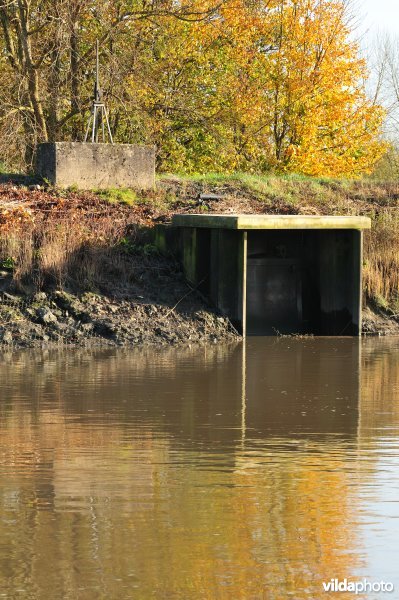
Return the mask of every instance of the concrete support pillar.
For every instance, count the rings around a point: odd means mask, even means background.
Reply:
[[[245,337],[246,329],[246,282],[247,260],[247,232],[221,229],[211,230],[211,239],[210,250],[211,262],[210,295],[211,300],[223,314],[229,317],[232,323],[241,334]]]
[[[351,309],[355,331],[355,335],[361,335],[362,331],[363,285],[362,277],[363,265],[363,231],[359,230],[353,230],[351,242],[352,248],[351,254],[352,256],[352,262],[350,269],[353,274],[353,287],[351,296],[352,298]]]
[[[185,276],[189,282],[205,295],[209,295],[210,289],[211,257],[210,258],[211,246],[211,233],[208,229],[194,228],[181,228],[180,247],[178,253],[182,263]]]
[[[198,260],[197,253],[197,228],[183,228],[181,235],[181,248],[182,264],[185,276],[188,281],[194,285],[197,285],[197,264]]]

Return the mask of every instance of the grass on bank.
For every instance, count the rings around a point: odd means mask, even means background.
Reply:
[[[266,191],[277,186],[281,183],[287,184],[292,183],[304,182],[309,184],[334,185],[344,188],[353,182],[347,179],[317,178],[295,173],[283,174],[279,175],[273,174],[254,174],[242,172],[237,172],[229,174],[224,174],[213,172],[204,174],[194,174],[190,175],[182,174],[161,174],[156,177],[160,181],[170,179],[177,179],[181,181],[201,183],[205,185],[222,184],[241,184],[252,190],[262,192]]]
[[[238,172],[228,175],[217,173],[212,173],[193,175],[182,175],[164,174],[158,176],[158,185],[163,186],[177,184],[180,188],[189,190],[193,187],[201,188],[205,191],[218,191],[225,193],[252,195],[270,205],[276,200],[282,201],[288,205],[297,206],[309,201],[315,208],[337,212],[344,210],[347,215],[345,203],[348,197],[355,195],[360,198],[369,197],[371,188],[375,191],[378,186],[370,180],[358,180],[354,181],[343,179],[315,178],[298,174],[276,175],[271,174],[259,175]],[[390,195],[386,184],[378,184],[384,196]]]

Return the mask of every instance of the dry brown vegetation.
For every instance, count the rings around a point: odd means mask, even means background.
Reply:
[[[125,205],[115,206],[106,199],[89,193],[32,191],[6,184],[0,188],[0,258],[3,268],[13,272],[13,284],[22,291],[34,291],[50,285],[60,288],[69,287],[89,290],[104,286],[114,286],[123,281],[128,282],[133,276],[133,261],[126,256],[133,251],[140,226],[148,224],[149,217],[146,207],[133,209]]]

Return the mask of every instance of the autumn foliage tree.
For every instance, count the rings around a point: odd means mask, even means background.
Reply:
[[[277,21],[276,51],[269,56],[268,78],[265,84],[272,109],[271,115],[273,142],[276,160],[286,168],[314,175],[333,176],[337,174],[351,176],[368,171],[380,154],[382,146],[377,134],[381,125],[382,111],[368,100],[363,86],[367,75],[365,62],[359,58],[357,45],[350,38],[350,18],[347,3],[340,0],[300,0],[296,2],[279,2]]]
[[[368,70],[352,37],[350,7],[347,0],[197,0],[179,4],[170,0],[6,0],[0,0],[1,39],[0,72],[0,160],[15,166],[31,162],[34,146],[39,140],[82,139],[92,94],[95,39],[100,38],[103,85],[110,112],[114,137],[120,142],[147,142],[157,144],[158,169],[165,171],[193,172],[246,170],[255,172],[278,171],[330,176],[355,176],[370,171],[385,149],[380,137],[383,111],[366,97],[364,85]]]

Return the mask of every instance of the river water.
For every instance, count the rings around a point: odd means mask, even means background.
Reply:
[[[4,353],[0,355],[0,598],[65,599],[150,599],[218,600],[354,598],[353,594],[324,593],[322,583],[334,579],[386,581],[396,585],[397,594],[358,594],[357,598],[399,597],[399,339],[331,339],[249,338],[247,343],[191,349],[101,351],[77,350]]]

